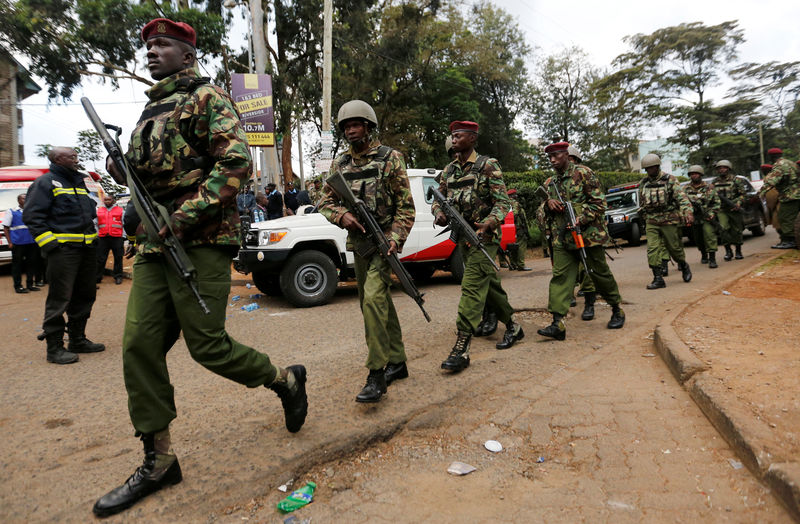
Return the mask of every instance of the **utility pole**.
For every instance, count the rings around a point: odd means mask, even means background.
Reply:
[[[268,55],[264,30],[264,13],[261,0],[250,0],[249,2],[252,31],[253,54],[255,65],[255,74],[266,74],[267,59]],[[274,182],[278,171],[278,163],[276,147],[261,147],[261,163],[262,187],[266,187],[268,182]]]
[[[761,165],[765,164],[764,148],[763,141],[763,131],[762,124],[759,123],[759,137],[760,153]]]
[[[297,144],[299,155],[299,164],[300,178],[302,186],[300,189],[305,189],[305,181],[304,172],[303,157],[301,125],[299,118],[296,123],[297,127]]]
[[[324,25],[323,48],[323,98],[322,129],[323,132],[330,132],[331,112],[331,87],[332,49],[332,0],[324,0],[324,7],[323,19]]]

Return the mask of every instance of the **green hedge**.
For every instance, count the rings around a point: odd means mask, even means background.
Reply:
[[[529,246],[537,246],[541,244],[542,234],[536,224],[536,211],[542,200],[541,190],[537,194],[537,188],[545,182],[547,178],[553,175],[553,171],[534,170],[525,172],[503,172],[504,181],[508,189],[516,189],[518,199],[527,213],[529,229]],[[598,172],[597,174],[604,189],[620,184],[640,181],[645,174],[626,172]]]

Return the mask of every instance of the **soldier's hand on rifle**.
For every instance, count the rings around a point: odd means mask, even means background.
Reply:
[[[162,240],[166,238],[169,232],[169,229],[167,225],[165,225],[159,230],[158,234],[159,236]],[[182,238],[183,234],[179,229],[175,229],[173,232],[175,237],[180,241]]]
[[[116,183],[126,186],[127,182],[117,168],[116,165],[109,155],[106,158],[106,169]]]
[[[555,199],[548,199],[546,202],[547,207],[550,211],[560,213],[564,211],[564,207],[562,203]]]
[[[123,256],[127,259],[129,259],[135,256],[137,250],[135,242],[129,242],[128,246]]]
[[[447,217],[444,213],[440,212],[438,212],[436,216],[434,221],[435,225],[443,226],[447,225],[448,222]]]
[[[363,233],[367,232],[352,213],[347,212],[340,218],[339,225],[343,228],[347,229],[354,232],[359,231]]]
[[[397,244],[394,240],[390,240],[389,243],[389,248],[387,252],[387,255],[391,255],[397,252]]]
[[[491,228],[489,223],[482,223],[476,222],[474,223],[477,228],[477,234],[479,238],[484,239],[490,237],[489,233],[491,232]]]
[[[687,214],[685,218],[685,223],[687,226],[691,226],[693,224],[694,220],[694,216],[691,212]]]

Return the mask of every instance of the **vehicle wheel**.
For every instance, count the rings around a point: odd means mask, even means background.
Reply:
[[[463,254],[460,246],[457,246],[452,253],[449,260],[449,267],[452,277],[455,282],[460,284],[463,278],[465,269],[465,264]]]
[[[305,250],[296,253],[290,257],[280,275],[280,288],[288,302],[297,307],[311,307],[325,304],[330,301],[335,292],[338,282],[336,266],[327,254],[314,250]]]
[[[406,265],[406,267],[414,280],[417,281],[426,281],[430,279],[433,275],[436,269],[434,265],[426,263],[414,263]]]
[[[757,214],[758,216],[758,224],[753,227],[749,228],[753,236],[762,236],[765,234],[766,222],[765,218],[762,212],[759,211]]]
[[[279,284],[279,276],[277,275],[265,272],[253,272],[252,277],[253,281],[257,288],[263,293],[270,296],[281,296],[281,290]]]
[[[629,245],[634,246],[639,246],[641,243],[641,231],[638,222],[633,222],[628,240]]]

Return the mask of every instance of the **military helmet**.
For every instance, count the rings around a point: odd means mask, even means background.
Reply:
[[[704,175],[704,169],[702,166],[698,165],[691,165],[688,170],[688,174],[697,173],[701,174],[699,175]]]
[[[649,153],[643,157],[641,162],[642,168],[646,168],[654,166],[661,166],[661,160],[659,156],[653,153]]]
[[[732,169],[732,165],[730,161],[726,160],[718,160],[720,161],[716,162],[715,167],[726,167],[730,169]]]
[[[578,149],[574,146],[570,145],[567,150],[569,156],[573,156],[577,158],[578,162],[582,162],[582,158],[580,153]]]
[[[452,139],[452,135],[448,135],[445,142],[445,148],[448,155],[450,155],[453,147]]]
[[[366,120],[371,128],[377,127],[378,123],[374,109],[370,105],[363,101],[359,100],[352,100],[342,105],[338,112],[337,121],[338,127],[342,130],[344,121],[352,119],[359,119]]]

